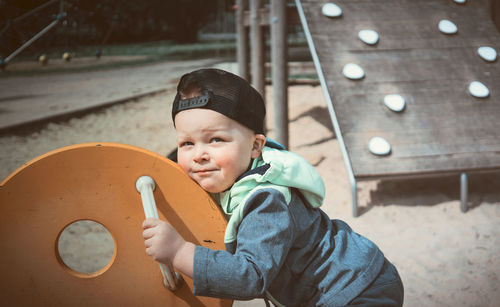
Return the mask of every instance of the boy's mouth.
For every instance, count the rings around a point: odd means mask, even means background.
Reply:
[[[194,171],[194,173],[200,176],[204,176],[209,175],[217,170],[213,169],[201,169],[203,170],[198,170]]]

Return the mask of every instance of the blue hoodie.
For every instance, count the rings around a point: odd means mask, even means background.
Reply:
[[[343,306],[361,293],[378,275],[384,262],[384,255],[372,242],[356,233],[345,223],[339,220],[331,220],[319,207],[323,202],[325,191],[322,179],[312,166],[300,156],[290,152],[265,146],[260,157],[254,160],[251,169],[240,177],[229,190],[218,195],[219,203],[229,219],[225,235],[226,251],[215,251],[200,246],[196,248],[194,262],[194,295],[200,295],[243,300],[266,296],[278,306]]]

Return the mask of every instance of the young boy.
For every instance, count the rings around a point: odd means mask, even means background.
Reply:
[[[177,270],[193,278],[195,295],[209,296],[242,300],[262,297],[279,306],[401,306],[403,301],[403,286],[396,269],[384,256],[374,243],[352,231],[348,225],[339,220],[332,220],[319,208],[324,198],[324,183],[315,169],[301,157],[285,150],[282,146],[264,136],[265,107],[262,97],[246,81],[231,73],[214,69],[202,69],[184,75],[178,85],[172,111],[178,142],[177,164],[206,191],[213,195],[229,218],[225,236],[226,251],[216,251],[187,242],[167,223],[156,219],[148,219],[143,223],[146,253],[161,263],[172,263]]]

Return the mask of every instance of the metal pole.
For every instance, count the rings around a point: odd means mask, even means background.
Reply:
[[[29,40],[11,54],[5,59],[5,63],[7,63],[11,60],[26,48],[43,35],[52,29],[59,21],[59,19],[56,19]]]
[[[350,159],[343,138],[336,114],[333,105],[332,99],[330,94],[328,88],[314,44],[310,31],[308,27],[306,18],[300,0],[295,1],[299,15],[313,60],[321,85],[324,97],[327,103],[328,109],[336,137],[338,141],[343,159],[346,167],[348,178],[351,185],[353,200],[352,207],[353,205],[353,216],[357,218],[357,185],[356,180]]]
[[[248,54],[248,28],[244,24],[244,13],[247,6],[247,0],[237,0],[236,24],[237,30],[237,52],[238,72],[239,76],[243,78],[248,81],[250,76],[248,68],[249,57]]]
[[[65,5],[64,4],[64,0],[60,0],[59,7],[59,14],[62,14],[60,15],[64,14],[64,9]]]
[[[461,211],[465,213],[467,210],[468,187],[468,181],[467,174],[465,173],[461,173],[461,182],[460,186],[461,204]]]
[[[287,44],[286,11],[286,0],[271,0],[271,51],[273,95],[274,115],[275,139],[287,148],[289,147],[288,112],[287,71]]]
[[[265,100],[265,90],[264,79],[265,75],[264,66],[264,49],[263,32],[262,28],[260,24],[260,9],[262,6],[262,0],[250,0],[250,21],[251,43],[251,75],[252,83],[255,88],[263,97]]]
[[[358,204],[357,189],[357,183],[356,179],[353,178],[352,182],[351,180],[350,183],[351,187],[352,203],[352,213],[353,217],[358,217],[358,209],[357,202]]]

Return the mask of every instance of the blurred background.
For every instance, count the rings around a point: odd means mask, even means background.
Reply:
[[[144,1],[134,0],[0,0],[0,57],[5,68],[5,62],[33,60],[40,62],[63,58],[68,60],[79,57],[124,56],[142,56],[126,62],[144,62],[205,57],[222,57],[234,61],[236,51],[235,0],[171,0],[167,1],[149,0],[145,6]],[[291,60],[309,60],[310,58],[301,27],[297,25],[288,25]],[[24,44],[28,45],[11,59],[9,57]],[[38,39],[30,43],[31,39],[38,35]],[[264,5],[268,5],[269,1],[264,1]]]

